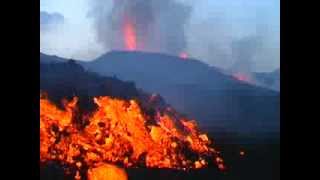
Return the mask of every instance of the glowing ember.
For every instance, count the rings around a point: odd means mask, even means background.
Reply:
[[[237,80],[249,83],[251,82],[251,80],[249,76],[241,73],[237,73],[233,75]]]
[[[130,19],[126,18],[128,19],[126,20],[123,28],[124,34],[124,41],[126,49],[130,51],[133,51],[137,49],[137,42],[135,26],[130,20]]]
[[[240,151],[240,156],[244,156],[245,154],[245,152],[244,151]]]
[[[181,52],[179,56],[179,57],[183,59],[187,59],[188,58],[188,54],[185,52]]]
[[[124,170],[117,167],[113,165],[106,164],[102,164],[95,168],[92,168],[88,170],[88,180],[127,180],[128,178],[126,173]]]
[[[221,171],[225,169],[223,160],[212,146],[212,142],[207,135],[200,132],[195,121],[184,119],[178,119],[170,115],[169,111],[158,112],[152,117],[145,115],[137,102],[133,100],[128,101],[110,98],[111,97],[101,97],[93,98],[98,107],[90,116],[79,117],[76,98],[69,102],[65,103],[64,110],[60,109],[43,96],[40,100],[40,162],[45,163],[51,161],[57,161],[67,168],[66,172],[73,171],[69,169],[78,169],[74,176],[77,180],[81,178],[79,172],[87,171],[88,179],[101,179],[120,171],[114,167],[107,165],[100,165],[104,163],[120,164],[125,167],[143,167],[183,169],[201,168],[206,167],[211,164],[216,164]]]

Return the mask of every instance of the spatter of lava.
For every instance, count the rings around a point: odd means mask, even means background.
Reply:
[[[225,169],[224,163],[218,152],[212,146],[212,142],[205,133],[203,134],[198,130],[196,122],[188,119],[177,119],[168,112],[158,112],[152,117],[143,113],[138,103],[133,100],[128,101],[106,97],[95,97],[94,101],[98,108],[89,115],[79,117],[77,104],[78,98],[76,97],[64,105],[64,109],[60,109],[46,98],[40,96],[40,161],[44,164],[51,161],[58,162],[66,168],[65,172],[74,174],[75,179],[81,179],[81,175],[83,171],[87,172],[87,176],[92,176],[93,169],[98,168],[101,163],[117,164],[126,167],[170,168],[183,170],[206,167],[211,164],[216,164],[221,171]]]

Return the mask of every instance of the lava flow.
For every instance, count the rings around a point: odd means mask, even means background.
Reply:
[[[64,104],[64,109],[60,109],[45,97],[40,97],[40,161],[43,165],[49,162],[58,162],[61,166],[65,168],[65,173],[77,179],[81,179],[85,176],[90,179],[99,179],[94,176],[103,176],[102,171],[108,171],[108,164],[116,164],[126,168],[135,167],[162,168],[168,168],[184,170],[190,169],[207,167],[214,163],[221,170],[225,169],[224,163],[218,152],[213,148],[213,144],[206,134],[201,133],[198,129],[195,121],[184,119],[178,119],[168,112],[156,112],[153,116],[147,115],[143,112],[137,101],[133,100],[128,101],[106,97],[95,97],[93,102],[97,105],[97,109],[89,115],[79,115],[79,109],[77,105],[78,99],[76,97],[72,100]]]

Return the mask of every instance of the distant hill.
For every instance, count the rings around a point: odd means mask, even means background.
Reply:
[[[63,58],[61,58],[57,56],[51,55],[47,55],[40,52],[40,62],[43,63],[53,63],[62,62],[66,62],[67,60]]]
[[[280,107],[279,93],[275,91],[245,83],[223,73],[218,69],[194,59],[182,59],[178,57],[152,53],[112,51],[90,62],[82,62],[78,61],[85,69],[106,76],[113,76],[122,80],[135,82],[136,86],[145,90],[151,93],[159,93],[165,100],[179,111],[199,121],[201,126],[206,128],[225,129],[229,131],[253,133],[258,132],[279,132],[280,119],[279,115]]]
[[[93,101],[93,97],[102,96],[109,96],[126,100],[135,99],[146,113],[151,113],[156,109],[162,112],[169,106],[161,96],[149,94],[140,89],[137,89],[134,82],[128,82],[122,81],[114,77],[105,77],[98,74],[87,71],[80,65],[76,61],[72,60],[66,61],[67,60],[59,62],[40,63],[40,91],[56,104],[61,107],[61,101],[64,99],[70,99],[75,96],[79,97],[79,105],[81,109],[91,112],[95,107]],[[151,97],[153,101],[150,101]]]
[[[119,98],[124,99],[137,99],[141,96],[142,92],[139,92],[136,88],[134,82],[124,82],[116,78],[112,77],[104,77],[94,73],[86,71],[82,66],[78,64],[74,61],[63,61],[65,62],[51,63],[40,63],[40,91],[47,93],[50,99],[58,105],[61,104],[61,100],[65,98],[70,99],[75,96],[80,97],[79,101],[80,105],[85,109],[92,110],[94,106],[92,97],[99,96],[110,96]]]

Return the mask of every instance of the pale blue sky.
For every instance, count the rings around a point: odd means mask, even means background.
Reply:
[[[280,0],[195,0],[179,0],[194,5],[191,22],[196,23],[202,21],[210,21],[210,19],[215,19],[223,22],[228,30],[231,36],[238,38],[252,34],[254,34],[258,27],[264,27],[262,31],[267,31],[271,36],[270,40],[273,44],[273,48],[279,49],[280,19]],[[66,22],[59,32],[60,33],[42,35],[40,50],[50,54],[54,54],[66,57],[71,57],[89,60],[97,56],[106,51],[95,41],[95,34],[92,25],[92,20],[87,15],[90,8],[89,5],[90,0],[40,0],[40,11],[57,12],[61,14],[65,17]],[[264,61],[260,63],[256,63],[257,68],[262,70],[272,69],[279,67],[280,61],[278,53],[275,59]],[[209,64],[215,64],[208,61]],[[57,41],[52,40],[58,38]],[[65,36],[63,37],[56,37],[58,36]]]

